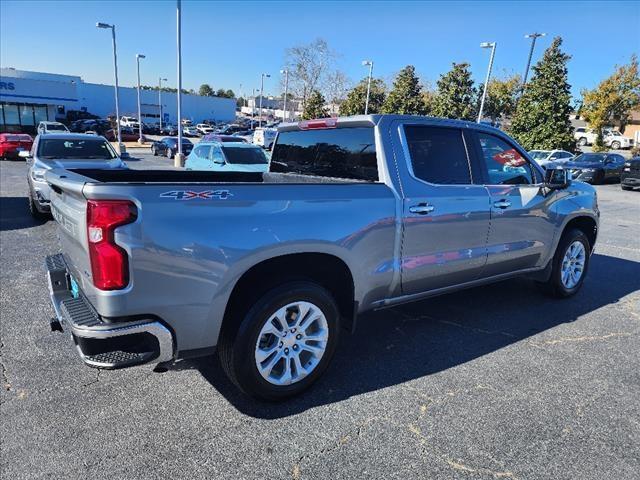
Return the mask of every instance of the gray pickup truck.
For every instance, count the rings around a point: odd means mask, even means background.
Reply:
[[[598,231],[599,215],[595,190],[560,168],[544,171],[506,134],[490,127],[467,122],[411,116],[373,115],[290,123],[279,129],[268,173],[107,170],[52,170],[45,175],[51,187],[51,210],[58,223],[62,253],[46,259],[50,291],[57,318],[52,323],[70,330],[82,360],[96,368],[119,368],[148,363],[161,363],[218,352],[227,375],[247,394],[275,401],[302,392],[325,371],[336,349],[341,330],[354,331],[361,313],[521,275],[530,276],[551,294],[566,298],[578,292],[585,278]]]

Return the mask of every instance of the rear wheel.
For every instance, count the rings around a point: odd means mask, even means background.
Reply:
[[[167,148],[166,151],[166,157],[170,159],[173,158],[173,153],[171,148]]]
[[[152,146],[151,148],[151,152],[153,156],[157,156],[158,154],[156,149],[155,146]]]
[[[587,138],[585,137],[580,137],[578,141],[578,145],[583,146],[587,145]]]
[[[615,150],[621,149],[620,148],[621,145],[619,141],[613,141],[611,145],[611,148]]]
[[[572,296],[580,290],[588,270],[591,248],[587,237],[581,230],[575,229],[571,229],[563,234],[555,253],[552,262],[552,271],[549,280],[541,284],[544,290],[553,296],[561,298]]]
[[[329,364],[337,345],[339,333],[339,314],[337,306],[331,294],[318,284],[306,281],[292,281],[274,288],[262,295],[244,315],[239,324],[233,323],[224,327],[219,344],[219,353],[223,367],[231,380],[242,390],[249,395],[266,400],[274,401],[297,395],[313,384],[322,374]],[[228,318],[233,322],[236,318]]]

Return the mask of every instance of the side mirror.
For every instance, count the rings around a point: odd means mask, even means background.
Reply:
[[[545,172],[545,186],[550,189],[554,190],[567,188],[571,183],[572,179],[569,171],[562,168],[548,168]]]
[[[31,157],[30,151],[24,150],[22,150],[18,152],[18,156],[26,159]]]

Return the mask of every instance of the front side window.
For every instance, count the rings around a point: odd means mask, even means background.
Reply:
[[[411,125],[405,127],[405,132],[413,173],[416,178],[434,184],[471,184],[471,176],[467,154],[461,130],[454,128]]]
[[[197,146],[195,149],[195,155],[200,158],[207,159],[209,159],[210,152],[211,150],[211,146],[209,145],[200,145],[202,146]]]
[[[223,164],[225,163],[225,159],[223,155],[222,150],[219,145],[213,145],[211,148],[211,159],[214,163]]]
[[[478,133],[479,140],[487,174],[488,182],[491,185],[510,184],[533,184],[535,177],[529,164],[523,156],[511,145],[502,139],[490,134],[482,133]]]

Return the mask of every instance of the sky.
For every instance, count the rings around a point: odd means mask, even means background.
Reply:
[[[399,70],[409,64],[414,65],[422,80],[434,86],[439,76],[450,69],[452,62],[469,62],[475,81],[482,82],[488,66],[489,50],[480,48],[480,42],[495,41],[497,45],[493,73],[499,76],[524,72],[530,45],[525,33],[544,32],[548,35],[538,40],[532,62],[537,61],[554,36],[562,35],[564,51],[572,56],[568,68],[574,97],[584,88],[592,88],[614,71],[615,65],[627,63],[633,53],[640,54],[640,1],[519,2],[511,1],[442,2],[340,1],[220,2],[184,0],[182,6],[183,87],[196,89],[206,82],[215,89],[222,88],[245,94],[260,86],[260,73],[272,74],[265,82],[265,94],[277,95],[281,93],[280,71],[284,65],[287,48],[324,38],[337,54],[336,65],[355,83],[367,75],[367,68],[360,63],[365,59],[374,60],[374,76],[390,81]],[[147,55],[141,64],[142,84],[157,84],[159,76],[167,78],[169,86],[176,87],[176,1],[30,1],[0,0],[0,66],[28,70],[81,76],[87,82],[113,84],[112,44],[109,31],[95,28],[96,21],[116,24],[120,85],[132,86],[136,83],[135,53]]]

